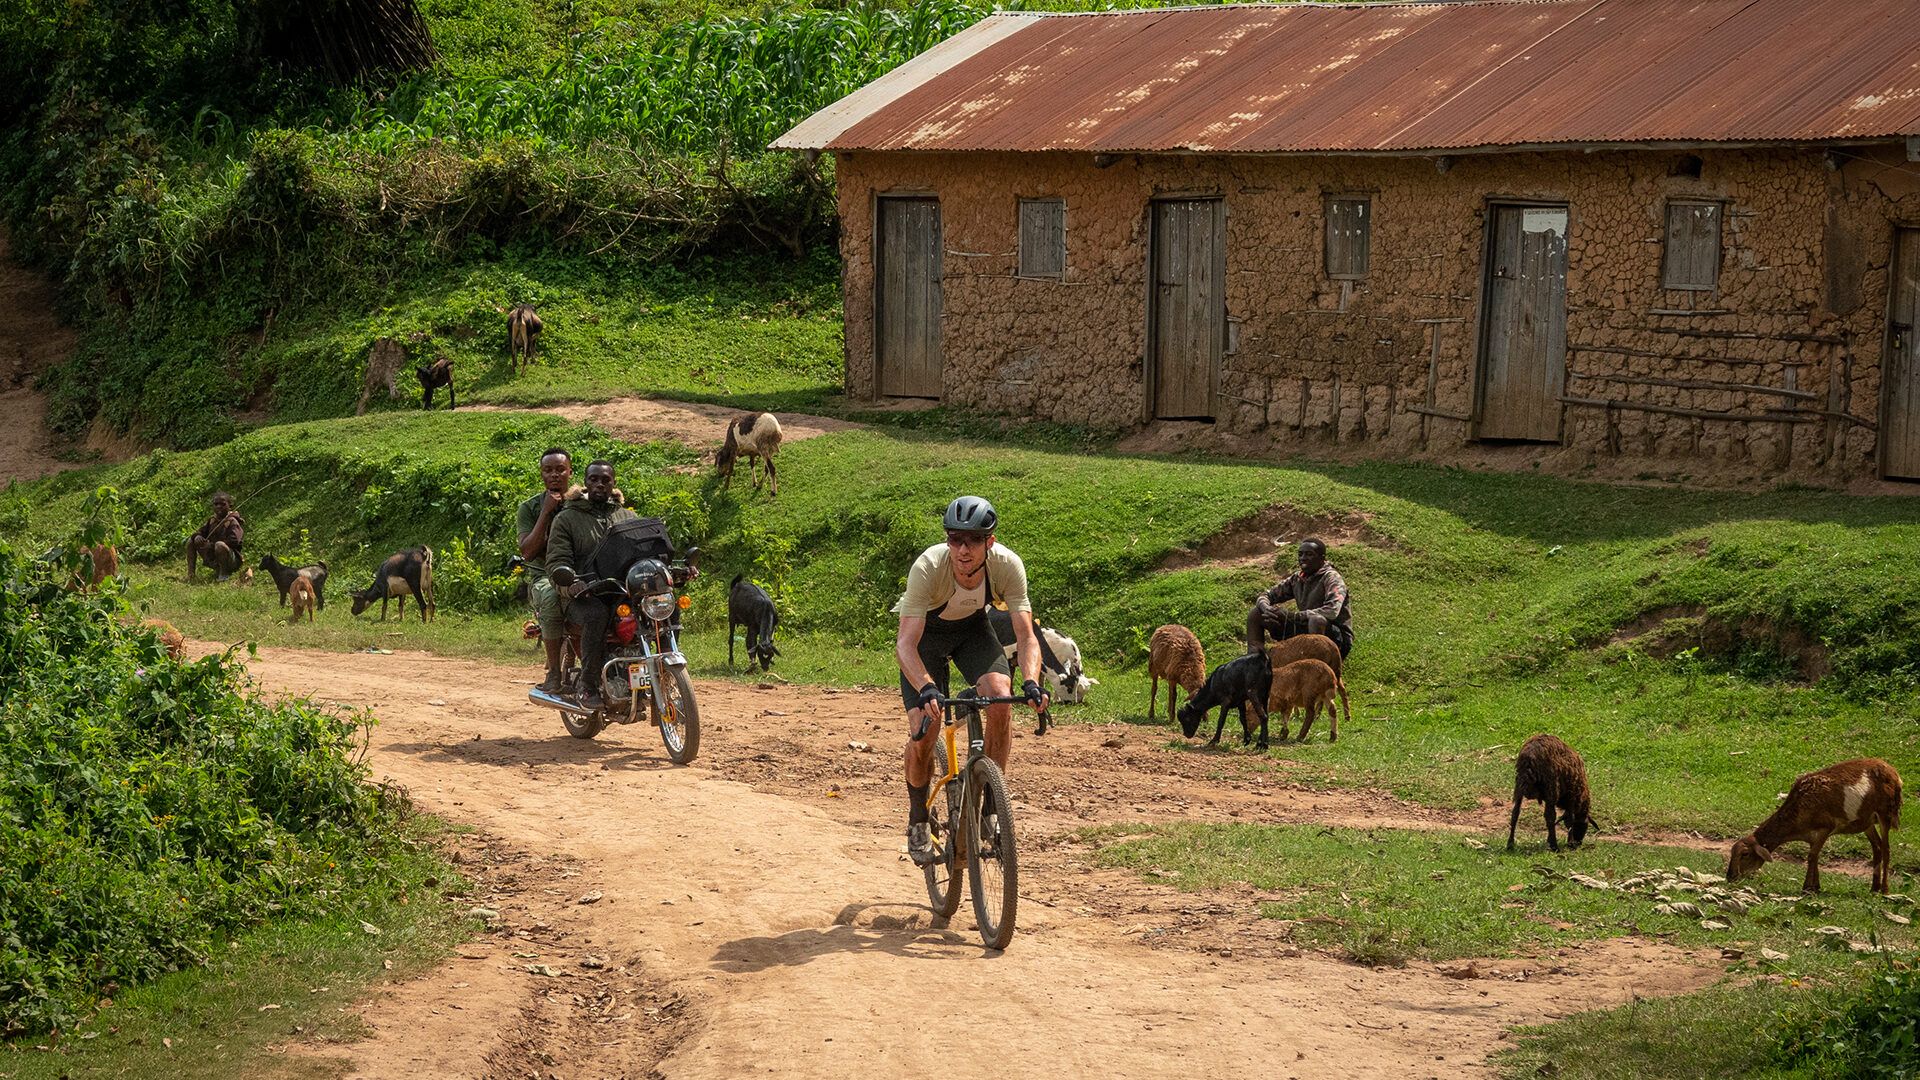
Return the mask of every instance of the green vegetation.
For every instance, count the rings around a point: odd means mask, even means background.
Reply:
[[[364,718],[337,715],[294,700],[266,706],[240,694],[241,666],[223,654],[188,663],[171,659],[152,630],[126,624],[127,609],[112,589],[90,598],[60,588],[78,561],[28,563],[10,544],[0,546],[0,1034],[70,1029],[116,984],[132,985],[204,963],[227,939],[268,919],[331,919],[377,908],[427,861],[401,827],[403,804],[370,787],[354,753]],[[86,541],[104,539],[103,512],[90,515]]]

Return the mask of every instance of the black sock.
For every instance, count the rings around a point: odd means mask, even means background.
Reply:
[[[926,804],[930,785],[917,785],[907,784],[910,803],[909,825],[931,821]]]

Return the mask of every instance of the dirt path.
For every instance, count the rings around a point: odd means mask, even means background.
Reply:
[[[752,1073],[828,1077],[941,1073],[958,1077],[1084,1075],[1431,1076],[1481,1075],[1505,1028],[1643,996],[1694,990],[1718,977],[1717,963],[1653,943],[1620,940],[1480,965],[1489,978],[1449,979],[1427,964],[1376,971],[1293,949],[1281,920],[1258,919],[1256,891],[1187,894],[1088,866],[1071,833],[1087,823],[1204,817],[1391,825],[1445,825],[1444,817],[1378,795],[1300,792],[1266,762],[1167,753],[1097,726],[1017,740],[1013,770],[1023,842],[1020,935],[1004,955],[982,950],[965,907],[948,930],[931,930],[918,874],[902,856],[895,703],[885,694],[702,682],[703,754],[695,768],[670,767],[652,729],[613,728],[592,743],[567,738],[553,715],[525,704],[526,670],[420,654],[370,655],[263,649],[251,668],[267,688],[376,710],[370,760],[375,773],[405,785],[422,808],[477,829],[459,855],[476,880],[472,902],[500,913],[491,931],[434,974],[380,991],[363,1009],[375,1036],[351,1047],[290,1047],[293,1052],[347,1057],[353,1076],[735,1077]],[[964,1005],[971,1025],[940,1027],[938,1004]]]
[[[537,407],[478,405],[468,407],[478,411],[542,412],[557,415],[573,422],[590,422],[615,438],[636,442],[673,439],[704,451],[710,457],[723,441],[727,422],[745,412],[738,408],[652,398],[626,397],[599,403],[577,403]],[[831,432],[863,427],[858,423],[805,414],[777,412],[784,442],[796,442]]]
[[[65,358],[74,349],[75,335],[54,316],[54,290],[37,275],[13,263],[10,236],[0,228],[0,310],[8,314],[0,323],[0,418],[0,486],[13,479],[30,480],[75,466],[57,459],[45,426],[45,399],[30,389],[33,379],[47,367]]]

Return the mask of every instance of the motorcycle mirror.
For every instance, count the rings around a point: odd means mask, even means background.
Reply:
[[[573,583],[575,579],[575,572],[570,568],[562,566],[554,568],[549,577],[556,586],[564,587]]]
[[[685,557],[686,564],[690,566],[697,566],[700,554],[700,548],[696,546],[692,546],[687,549]]]

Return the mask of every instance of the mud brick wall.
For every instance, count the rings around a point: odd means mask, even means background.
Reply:
[[[1692,411],[1774,415],[1788,406],[1876,420],[1893,223],[1920,224],[1920,183],[1897,147],[1836,153],[1782,149],[1700,151],[1696,177],[1680,151],[1463,155],[1455,158],[1124,156],[1103,169],[1087,154],[843,154],[837,164],[845,277],[847,391],[857,399],[873,398],[873,199],[886,194],[937,195],[942,214],[945,401],[1068,423],[1126,427],[1144,422],[1150,200],[1168,196],[1221,196],[1226,203],[1227,337],[1215,426],[1288,444],[1358,443],[1398,457],[1467,443],[1474,406],[1486,216],[1490,199],[1538,200],[1568,204],[1567,396]],[[1709,419],[1615,407],[1567,406],[1561,444],[1539,452],[1562,466],[1625,458],[1669,459],[1827,481],[1874,475],[1874,431],[1830,416],[1803,423]],[[1664,290],[1660,276],[1668,198],[1722,199],[1722,262],[1715,292]],[[1016,278],[1018,198],[1059,197],[1066,201],[1066,272],[1061,281]],[[1369,276],[1358,282],[1333,281],[1324,271],[1325,199],[1339,193],[1372,199]],[[1799,397],[1657,382],[1746,384],[1798,391]]]

